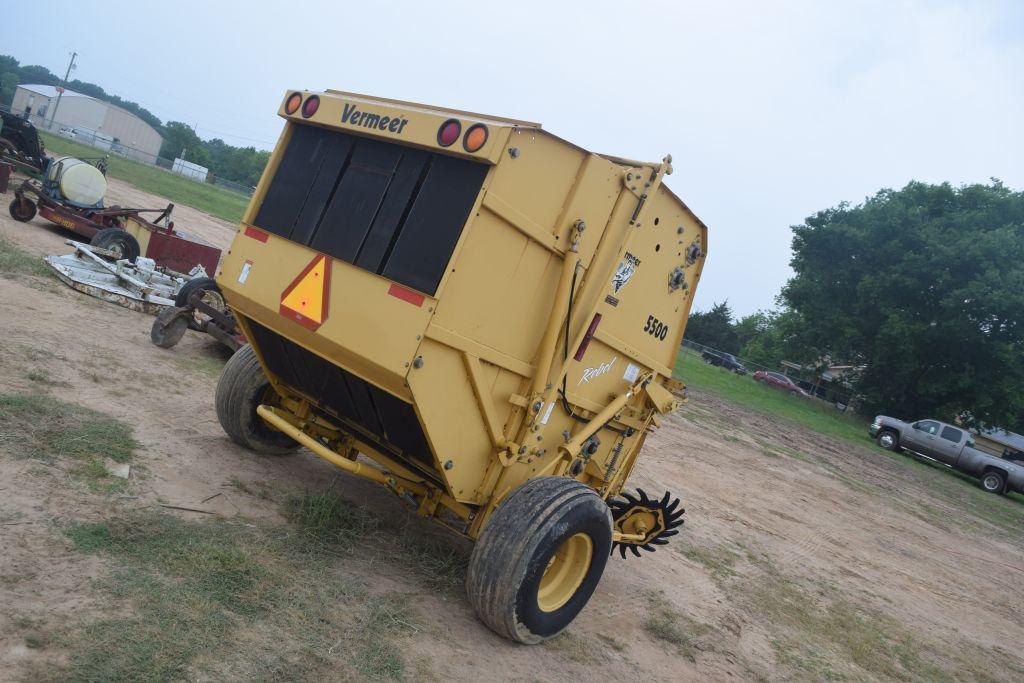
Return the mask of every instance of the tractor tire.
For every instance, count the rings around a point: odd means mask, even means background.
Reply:
[[[158,314],[151,329],[151,342],[161,348],[171,348],[179,342],[188,328],[188,321],[191,316],[180,308],[166,307]]]
[[[35,203],[28,199],[24,198],[20,199],[16,197],[9,205],[9,212],[13,219],[19,222],[28,222],[35,217],[37,209]]]
[[[201,277],[187,280],[175,296],[175,306],[181,308],[189,307],[189,299],[195,290],[205,290],[201,298],[210,306],[227,314],[228,309],[221,291],[215,280],[210,277]],[[198,331],[203,331],[207,317],[197,311],[193,311],[187,319],[189,328]]]
[[[272,402],[274,392],[259,363],[257,356],[250,345],[245,345],[235,352],[225,365],[218,382],[215,398],[217,416],[226,434],[237,444],[254,451],[275,455],[286,455],[295,451],[299,444],[286,435],[271,428],[258,416],[256,409],[262,403]]]
[[[502,502],[487,522],[472,552],[466,582],[468,597],[481,621],[499,635],[524,644],[534,644],[557,635],[579,614],[595,590],[606,565],[612,542],[612,518],[609,508],[593,489],[568,477],[540,477],[523,483]]]
[[[998,494],[1004,494],[1006,490],[1006,478],[1004,474],[996,470],[988,470],[982,474],[979,484],[986,492]]]
[[[881,431],[876,437],[876,441],[881,448],[895,452],[899,452],[902,450],[899,445],[899,441],[897,433],[889,429]]]
[[[119,254],[118,259],[127,259],[130,263],[134,263],[141,253],[140,245],[134,236],[124,230],[117,228],[106,228],[96,233],[90,241],[91,245]]]

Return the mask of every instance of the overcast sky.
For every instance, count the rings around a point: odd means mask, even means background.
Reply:
[[[676,170],[667,182],[710,228],[709,255],[695,305],[702,310],[726,298],[739,315],[768,307],[789,275],[790,227],[812,213],[844,201],[859,202],[882,187],[901,187],[909,181],[973,183],[997,177],[1016,190],[1024,186],[1024,2],[865,1],[861,2],[494,2],[315,2],[141,2],[17,2],[6,6],[0,32],[0,52],[63,75],[71,50],[79,52],[77,77],[144,106],[162,119],[195,123],[202,138],[220,137],[233,144],[271,148],[283,123],[275,113],[286,88],[335,88],[538,121],[553,132],[595,151],[654,161],[671,152]]]

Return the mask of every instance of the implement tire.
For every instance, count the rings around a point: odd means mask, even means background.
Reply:
[[[223,313],[230,314],[222,293],[214,278],[208,277],[200,277],[186,281],[175,296],[175,306],[182,308],[188,307],[189,300],[193,292],[200,290],[204,291],[200,300],[215,309]],[[188,320],[189,330],[204,331],[207,317],[197,311],[193,311]]]
[[[603,573],[610,551],[612,539],[612,518],[609,508],[593,489],[573,479],[562,477],[541,477],[526,482],[512,492],[499,506],[485,525],[471,556],[466,585],[468,597],[481,621],[498,634],[520,643],[534,644],[557,635],[576,617],[589,600]]]
[[[96,233],[90,241],[91,245],[119,254],[119,259],[125,259],[131,263],[135,263],[141,252],[140,246],[136,238],[126,231],[119,228],[105,228]]]
[[[166,307],[156,316],[151,331],[151,342],[161,348],[171,348],[181,340],[188,326],[188,319],[182,314],[182,310],[174,307]]]
[[[36,204],[29,199],[16,197],[9,205],[9,212],[13,219],[19,222],[29,222],[36,214]]]
[[[256,409],[262,403],[273,403],[274,391],[262,369],[255,353],[250,345],[245,345],[235,352],[225,365],[218,382],[215,398],[217,416],[226,434],[237,444],[258,452],[275,455],[287,455],[298,449],[298,444],[288,436],[271,428],[258,416]]]

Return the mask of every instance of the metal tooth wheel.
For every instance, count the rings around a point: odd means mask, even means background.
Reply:
[[[618,547],[621,558],[625,558],[627,548],[637,557],[641,557],[640,549],[653,553],[657,546],[667,545],[669,537],[679,534],[678,528],[684,524],[683,516],[685,509],[680,507],[681,499],[672,497],[670,492],[666,492],[660,500],[650,498],[644,490],[637,488],[637,497],[625,492],[621,494],[622,498],[616,498],[608,501],[615,522],[638,509],[645,509],[655,514],[660,510],[664,528],[659,529],[642,545],[620,542],[613,543],[612,552]]]

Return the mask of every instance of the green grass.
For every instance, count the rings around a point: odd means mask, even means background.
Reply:
[[[132,427],[108,415],[42,394],[22,394],[0,393],[0,448],[16,458],[33,458],[49,461],[66,458],[84,462],[92,458],[105,457],[120,463],[131,461],[138,444],[132,436]]]
[[[401,564],[419,582],[429,589],[452,592],[459,590],[464,583],[470,550],[466,544],[448,534],[424,533],[421,521],[403,515],[394,520],[382,519],[379,514],[346,501],[333,489],[322,491],[308,491],[287,496],[284,505],[284,514],[301,535],[326,552],[333,554],[349,551],[356,544],[370,538],[375,539],[372,550],[366,548],[377,560]]]
[[[240,221],[249,201],[249,197],[217,186],[193,181],[159,168],[123,158],[115,154],[109,154],[108,176],[131,184],[144,191],[164,197],[175,203],[190,206],[233,223]],[[83,158],[93,158],[103,156],[102,150],[71,141],[65,138],[41,132],[41,136],[48,151],[58,155],[67,155]],[[145,208],[163,208],[154,206]]]
[[[16,246],[4,236],[0,235],[0,276],[9,279],[18,279],[26,276],[38,278],[56,279],[55,271],[47,265],[41,257],[30,254]]]
[[[127,480],[113,475],[106,469],[105,458],[121,463],[131,462],[138,446],[128,425],[107,415],[73,404],[64,402],[45,394],[16,394],[0,393],[0,451],[19,459],[34,459],[63,466],[66,460],[68,475],[94,492],[110,494],[123,492],[129,485]]]
[[[668,602],[663,593],[656,591],[648,591],[647,596],[646,618],[643,622],[643,629],[655,639],[669,646],[679,654],[694,662],[699,649],[708,648],[700,644],[698,639],[712,631],[709,625],[697,623],[677,610]]]
[[[768,387],[754,381],[751,375],[741,376],[704,362],[698,354],[683,348],[676,362],[675,375],[689,387],[721,396],[740,406],[761,412],[780,416],[817,432],[860,445],[866,445],[869,420],[850,412],[842,414],[830,404],[816,399],[810,400],[791,396],[780,390]]]
[[[32,670],[31,680],[74,681],[127,680],[151,681],[168,680],[401,680],[409,676],[404,639],[420,628],[407,595],[373,592],[359,576],[367,573],[360,552],[324,552],[326,546],[337,542],[336,507],[323,512],[310,503],[293,513],[310,525],[256,526],[222,520],[188,521],[170,514],[137,511],[101,522],[74,524],[65,533],[77,552],[108,558],[115,568],[97,584],[102,612],[89,619],[61,627],[51,634],[31,632],[46,642],[60,642],[67,655]],[[321,532],[311,536],[309,526]]]

